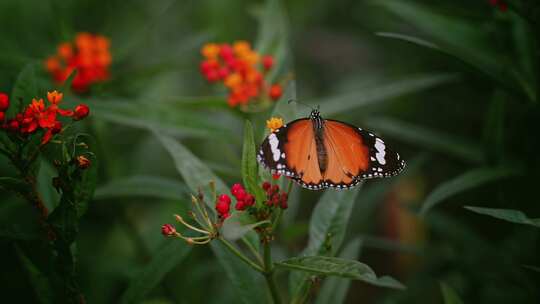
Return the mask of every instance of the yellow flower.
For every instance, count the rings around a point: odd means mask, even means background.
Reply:
[[[47,92],[47,97],[48,101],[52,104],[59,104],[63,97],[63,93],[59,93],[59,92],[55,90],[52,92]]]
[[[233,73],[231,74],[225,78],[224,83],[228,88],[233,89],[242,83],[242,78],[239,73]]]
[[[283,126],[283,119],[278,117],[271,117],[270,120],[267,120],[266,123],[271,132],[273,132]]]
[[[233,45],[233,48],[236,55],[240,57],[244,57],[246,55],[251,52],[251,47],[249,43],[249,42],[241,40],[240,41],[236,41]]]
[[[219,54],[220,48],[217,44],[213,43],[206,43],[201,50],[202,55],[207,58],[209,59],[213,59],[217,58],[218,54]]]

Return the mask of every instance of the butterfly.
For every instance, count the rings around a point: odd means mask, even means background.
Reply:
[[[394,176],[400,173],[405,167],[405,161],[401,159],[399,154],[390,149],[381,138],[372,133],[344,122],[328,119],[323,119],[317,109],[313,109],[309,117],[295,120],[284,125],[268,135],[261,144],[257,157],[258,162],[273,173],[290,177],[303,187],[312,190],[318,190],[330,187],[341,189],[353,187],[365,179]]]

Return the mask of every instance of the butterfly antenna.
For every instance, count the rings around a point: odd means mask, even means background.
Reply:
[[[298,101],[293,99],[289,99],[288,102],[289,105],[290,103],[294,102],[301,105],[305,106],[311,109],[311,110],[315,110],[316,109],[312,106],[308,104],[304,103]],[[319,105],[317,105],[317,110],[319,109]]]

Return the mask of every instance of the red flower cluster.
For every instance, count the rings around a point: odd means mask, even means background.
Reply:
[[[229,91],[228,102],[229,106],[234,107],[241,105],[246,105],[251,101],[260,100],[266,96],[270,97],[274,101],[279,99],[283,93],[281,85],[277,84],[270,85],[265,82],[264,76],[274,65],[274,60],[272,56],[267,55],[262,57],[252,49],[249,43],[245,41],[237,41],[232,45],[224,43],[219,45],[214,43],[209,43],[203,46],[201,52],[204,58],[200,66],[201,72],[208,82],[212,83],[222,81]],[[259,70],[262,65],[262,72]]]
[[[72,85],[72,89],[77,92],[82,93],[86,92],[91,84],[106,81],[109,77],[109,66],[111,65],[112,59],[109,49],[110,45],[109,39],[101,35],[96,35],[84,32],[76,34],[75,42],[66,42],[62,43],[58,46],[56,54],[46,59],[45,64],[45,68],[51,75],[57,84],[62,84],[76,68],[77,74],[73,80]]]
[[[278,207],[278,206],[282,209],[287,209],[288,207],[288,194],[285,192],[280,192],[280,187],[277,185],[272,185],[268,182],[264,182],[261,187],[265,190],[267,197],[267,199],[264,204],[270,207]]]
[[[506,2],[502,0],[488,0],[489,4],[494,7],[497,7],[501,12],[505,12],[508,10],[508,6]]]
[[[12,132],[18,133],[23,136],[27,136],[32,134],[41,129],[45,131],[41,141],[42,145],[48,143],[52,136],[62,131],[62,124],[58,119],[58,115],[72,118],[74,120],[80,120],[89,115],[89,109],[87,105],[83,104],[78,105],[74,110],[66,110],[59,108],[59,104],[63,98],[63,94],[56,91],[46,93],[49,106],[46,106],[42,98],[38,99],[34,98],[30,104],[13,118],[6,121],[5,112],[9,106],[9,99],[6,94],[0,93],[0,119],[2,129],[6,129]]]
[[[231,193],[236,199],[235,210],[242,211],[249,207],[253,206],[255,203],[255,198],[252,194],[248,193],[242,185],[237,183],[231,187]],[[230,206],[232,201],[228,194],[222,194],[218,196],[215,208],[218,214],[221,219],[225,219],[230,216]]]

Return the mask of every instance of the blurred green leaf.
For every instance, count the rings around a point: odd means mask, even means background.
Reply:
[[[390,101],[394,98],[407,94],[416,92],[454,81],[458,79],[457,74],[429,74],[425,75],[410,76],[405,79],[376,83],[364,88],[357,92],[320,99],[308,102],[314,106],[320,105],[321,111],[324,115],[329,116],[347,112],[354,109],[363,107],[374,104],[379,104],[384,100]]]
[[[193,247],[178,239],[168,239],[162,248],[160,248],[150,261],[139,274],[135,275],[129,284],[127,289],[122,296],[121,303],[136,303],[140,302],[162,281],[165,276],[169,272],[186,258]]]
[[[315,274],[327,276],[336,276],[355,280],[359,280],[375,286],[385,287],[399,289],[405,289],[405,286],[391,277],[387,276],[377,277],[373,270],[367,265],[354,260],[323,256],[307,256],[305,257],[297,257],[275,263],[276,266],[283,269],[300,271]]]
[[[35,298],[42,304],[50,303],[54,303],[53,296],[54,298],[52,287],[48,277],[37,268],[34,264],[17,245],[14,247],[20,262],[26,272],[26,274],[35,294]]]
[[[13,87],[10,100],[11,104],[9,108],[6,112],[6,117],[13,117],[22,110],[23,106],[29,103],[35,97],[39,96],[38,86],[36,78],[36,64],[32,63],[28,63],[21,71],[17,77],[17,79]]]
[[[75,183],[74,188],[74,192],[75,206],[77,213],[78,218],[82,217],[86,212],[91,201],[96,187],[98,176],[98,169],[99,165],[96,157],[91,157],[92,164],[81,172],[80,179]]]
[[[256,146],[255,146],[253,130],[251,123],[247,120],[246,121],[244,131],[244,138],[242,158],[242,165],[241,167],[243,182],[249,193],[254,194],[258,204],[262,204],[265,198],[265,195],[259,184],[258,177],[258,167],[256,159]]]
[[[313,211],[310,222],[309,236],[308,245],[301,254],[306,256],[323,255],[334,256],[341,246],[343,241],[350,216],[355,201],[360,191],[360,187],[347,191],[326,191],[319,200]],[[291,273],[289,280],[289,286],[293,298],[301,298],[306,291],[308,284],[309,276],[304,273]]]
[[[96,189],[94,197],[95,200],[105,200],[129,197],[152,197],[175,200],[183,200],[188,197],[189,191],[185,184],[176,181],[171,179],[155,176],[150,176],[138,175],[114,180]]]
[[[443,183],[436,187],[428,196],[422,205],[420,213],[423,217],[431,208],[452,196],[497,180],[511,177],[518,174],[519,170],[512,168],[506,168],[502,167],[500,168],[478,168],[468,171],[461,175]]]
[[[540,218],[531,218],[527,217],[524,213],[518,210],[508,209],[504,209],[488,208],[469,206],[465,206],[464,208],[479,214],[487,215],[492,217],[514,223],[520,224],[531,225],[540,228]]]
[[[241,238],[256,227],[261,225],[271,223],[267,220],[254,223],[250,223],[245,221],[245,212],[233,212],[231,216],[226,219],[223,224],[222,229],[223,236],[228,240],[235,241]]]
[[[482,150],[478,144],[469,140],[452,135],[436,131],[423,127],[400,121],[391,118],[381,117],[372,117],[364,120],[365,124],[369,127],[385,135],[394,137],[401,141],[413,144],[420,145],[432,150],[448,154],[470,162],[479,163],[483,161]]]
[[[57,205],[61,196],[58,193],[54,188],[52,182],[53,177],[57,176],[57,173],[55,169],[49,162],[45,160],[41,160],[40,169],[37,178],[37,185],[38,191],[41,195],[43,199],[45,205],[49,210],[53,210]]]
[[[9,177],[0,177],[0,188],[2,188],[8,191],[11,191],[24,196],[30,194],[32,190],[30,185],[21,179]]]
[[[184,146],[178,141],[170,136],[164,135],[157,131],[153,131],[157,139],[158,138],[173,159],[177,170],[193,193],[197,193],[198,189],[201,189],[205,187],[211,182],[215,183],[217,193],[227,193],[228,189],[224,182],[218,177],[198,158],[194,155]],[[213,210],[214,198],[204,200],[212,211]]]
[[[450,286],[445,283],[441,282],[440,285],[441,291],[443,295],[444,303],[445,304],[463,304],[463,302],[458,295]]]
[[[426,6],[407,1],[389,0],[374,2],[414,25],[440,42],[440,47],[421,38],[412,38],[406,35],[396,34],[389,35],[386,33],[386,37],[401,39],[429,48],[438,50],[444,53],[464,62],[480,71],[502,86],[525,94],[531,100],[536,101],[536,92],[531,90],[531,84],[524,79],[522,72],[517,70],[512,61],[507,59],[506,55],[496,52],[501,48],[497,47],[496,41],[489,36],[480,24],[476,24],[465,18],[453,17],[448,14],[434,12]]]
[[[325,279],[320,290],[315,302],[315,304],[337,304],[344,303],[346,298],[347,292],[349,288],[351,281],[346,279],[335,277],[330,277]],[[358,238],[356,238],[348,243],[341,253],[339,257],[343,259],[354,260],[358,259],[359,252],[362,245],[362,241]]]
[[[0,228],[0,239],[23,240],[38,240],[41,236],[38,231],[32,230],[25,225],[2,225]]]
[[[161,133],[174,136],[194,136],[198,137],[219,136],[223,136],[228,135],[227,131],[208,121],[208,116],[188,111],[177,104],[174,106],[164,103],[155,103],[151,104],[133,101],[98,100],[90,105],[91,110],[94,117],[114,123],[128,126],[138,128],[159,130]]]

